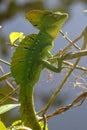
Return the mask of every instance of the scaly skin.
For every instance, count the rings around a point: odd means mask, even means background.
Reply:
[[[39,29],[41,31],[37,34],[31,34],[27,36],[24,38],[16,49],[12,58],[11,66],[11,70],[12,74],[16,81],[20,86],[20,89],[19,100],[21,104],[20,110],[21,118],[24,123],[24,125],[29,127],[33,130],[42,130],[41,126],[39,124],[36,114],[34,106],[33,96],[33,92],[35,84],[38,82],[40,75],[41,71],[46,67],[55,72],[60,72],[61,70],[60,68],[56,68],[48,62],[45,59],[52,56],[50,52],[50,51],[53,47],[53,42],[54,40],[57,36],[61,28],[67,17],[67,14],[64,14],[56,12],[45,11],[33,10],[26,14],[26,18],[32,23],[32,25]]]

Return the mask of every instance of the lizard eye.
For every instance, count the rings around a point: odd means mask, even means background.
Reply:
[[[55,13],[54,17],[57,21],[58,18],[58,15],[56,14]]]

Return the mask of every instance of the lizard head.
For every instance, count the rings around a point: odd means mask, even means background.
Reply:
[[[29,11],[25,16],[31,23],[31,24],[37,28],[37,29],[45,31],[47,33],[54,38],[56,38],[59,32],[59,31],[66,20],[68,16],[68,14],[64,13],[57,12],[47,11],[35,10],[31,10],[33,11]]]

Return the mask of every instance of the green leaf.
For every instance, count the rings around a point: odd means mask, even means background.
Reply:
[[[2,121],[0,121],[0,130],[6,130],[6,128]]]
[[[44,123],[43,122],[39,122],[40,125],[43,130],[44,127]],[[46,123],[46,130],[48,130],[48,125]]]
[[[24,37],[24,36],[23,32],[12,32],[12,34],[11,32],[9,36],[11,44],[15,44],[14,43],[18,38],[20,42]]]
[[[13,121],[12,126],[22,125],[22,121],[20,120],[18,120],[14,122]]]
[[[20,106],[20,104],[8,104],[6,105],[0,106],[0,114],[2,114],[9,111],[10,110],[16,107]]]

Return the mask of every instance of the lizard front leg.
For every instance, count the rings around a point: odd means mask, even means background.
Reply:
[[[58,60],[58,68],[56,67],[51,63],[50,62],[43,59],[41,61],[44,67],[48,68],[49,69],[54,72],[58,73],[61,72],[62,68],[62,59],[60,57]]]

